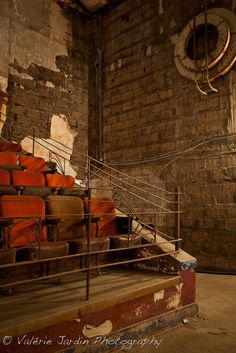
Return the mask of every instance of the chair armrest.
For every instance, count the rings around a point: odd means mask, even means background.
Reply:
[[[14,220],[13,218],[7,218],[3,219],[0,219],[0,226],[6,227],[12,224],[13,224]]]
[[[49,217],[51,218],[47,218],[43,220],[43,223],[46,225],[56,225],[63,222],[64,220],[63,218],[59,217]]]

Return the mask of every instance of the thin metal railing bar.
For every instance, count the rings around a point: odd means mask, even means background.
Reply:
[[[140,196],[133,193],[126,189],[121,187],[121,186],[116,184],[113,182],[111,182],[112,185],[123,191],[124,191],[130,195],[134,196],[135,197],[138,199],[150,204],[154,206],[162,209],[170,213],[173,213],[173,211],[167,209],[159,205],[154,203],[151,201],[145,199]],[[104,178],[106,177],[100,177],[103,178],[104,180],[108,180]]]
[[[111,170],[122,175],[137,181],[148,186],[158,190],[163,191],[170,194],[175,194],[175,192],[171,192],[162,188],[156,186],[148,183],[144,181],[138,179],[134,177],[120,171],[110,166],[105,164],[105,163],[95,159],[96,158],[94,158],[76,150],[74,150],[71,148],[61,143],[54,139],[50,138],[53,141],[60,144],[75,153],[83,156],[89,158],[95,162],[101,164],[101,167],[105,166],[106,167]],[[55,145],[51,144],[51,145],[56,147]]]
[[[76,269],[74,270],[62,272],[52,275],[38,277],[11,283],[3,284],[0,285],[0,288],[6,288],[21,285],[19,284],[24,284],[39,281],[41,280],[55,278],[64,276],[72,274],[86,271],[99,269],[108,267],[112,267],[124,264],[150,260],[166,256],[173,255],[178,253],[178,251],[174,251],[167,253],[158,255],[154,255],[137,259],[130,260],[117,262],[113,263],[97,265],[98,266],[93,266],[89,268]]]
[[[132,187],[142,192],[143,192],[143,190],[134,185],[131,184],[126,181],[115,176],[99,168],[94,165],[92,165],[92,167],[97,169],[98,172],[102,172],[113,178],[114,178],[126,184],[127,185]],[[45,146],[37,140],[34,140],[43,147],[57,155],[62,158],[68,161],[70,161],[70,160]],[[175,203],[170,201],[147,191],[144,192],[165,202],[172,204]],[[106,167],[111,169],[119,173],[121,173],[119,171],[115,170],[115,169],[105,165],[105,164],[100,162],[95,159],[84,154],[82,154],[82,155],[91,160],[91,159],[101,164]],[[133,179],[137,180],[139,182],[144,183],[149,186],[153,187],[151,184],[141,181],[135,178],[131,177]],[[143,199],[147,202],[151,202],[154,206],[162,208],[162,207],[156,205],[150,201]],[[52,146],[64,152],[65,152],[56,146],[50,143],[49,144]],[[47,141],[46,141],[42,138],[39,139],[43,141],[47,143],[49,142]],[[154,187],[159,190],[165,190],[163,189],[158,187]],[[110,181],[113,185],[118,186],[114,182]],[[122,189],[125,191],[129,193],[131,193],[126,189]],[[122,174],[130,178],[127,174],[123,173]],[[106,180],[105,178],[98,175],[98,177],[102,178]],[[34,141],[33,137],[29,137],[30,139]],[[136,197],[138,196],[133,193],[131,194]],[[85,171],[86,171],[86,167],[82,167]],[[176,193],[168,192],[170,194],[174,194]],[[80,152],[74,151],[78,154]],[[84,161],[81,161],[84,163],[88,164]],[[60,142],[57,143],[60,144]]]
[[[161,197],[150,192],[145,190],[145,191],[137,186],[130,183],[124,180],[119,178],[119,177],[112,175],[109,173],[105,171],[100,169],[97,167],[93,165],[92,166],[93,168],[97,168],[98,171],[98,168],[100,172],[103,173],[104,173],[112,178],[113,178],[120,181],[125,184],[132,187],[133,188],[142,192],[146,192],[144,193],[147,194],[167,203],[168,203],[172,204],[176,202],[174,201],[170,201],[167,199]]]
[[[0,265],[0,269],[24,266],[50,262],[61,260],[74,259],[87,256],[88,254],[92,255],[96,255],[109,253],[113,253],[123,251],[139,249],[146,248],[150,248],[156,246],[167,244],[173,244],[183,239],[174,239],[171,241],[166,241],[158,243],[159,242],[154,242],[145,244],[135,245],[127,247],[118,248],[106,250],[102,250],[92,251],[89,253],[87,252],[64,256],[45,259],[39,259],[31,261],[24,261],[13,263],[8,264]],[[125,264],[129,260],[126,260],[122,262]],[[169,254],[168,252],[164,254]]]
[[[136,178],[128,175],[128,174],[121,172],[114,168],[108,165],[103,162],[99,161],[92,157],[85,154],[74,149],[74,150],[69,147],[66,147],[75,153],[76,154],[83,156],[84,158],[88,158],[96,163],[101,165],[101,167],[105,167],[128,178],[132,178],[130,179],[135,180],[138,182],[147,186],[166,193],[174,195],[175,193],[176,192],[171,192],[162,188],[156,186],[143,181]],[[66,152],[51,143],[50,143],[43,138],[39,138],[44,142],[47,143],[52,146],[56,148],[61,151]],[[53,139],[51,139],[61,145],[65,146],[65,145]],[[41,144],[44,147],[49,150],[50,150],[48,147],[44,146]],[[81,161],[84,163],[85,163],[83,160]],[[37,139],[37,143],[39,143],[38,141]],[[69,154],[68,152],[65,153]],[[65,157],[60,156],[63,158]],[[69,159],[66,160],[69,161]],[[111,175],[114,177],[112,174]]]
[[[110,180],[110,183],[114,186],[123,191],[124,191],[129,194],[137,198],[150,204],[154,206],[162,209],[170,213],[172,213],[172,211],[165,208],[159,205],[154,203],[151,201],[147,200],[140,196],[122,187],[114,182]],[[107,181],[108,180],[104,177],[102,176],[98,176],[101,178],[102,178],[102,179]],[[133,187],[133,185],[131,184],[129,185]],[[120,180],[119,177],[118,180]],[[107,174],[109,175],[108,172]],[[174,205],[174,202],[173,203]]]

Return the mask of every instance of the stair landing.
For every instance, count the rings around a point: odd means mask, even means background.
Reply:
[[[0,341],[6,336],[15,337],[9,345],[0,345],[0,351],[9,353],[14,351],[25,352],[25,346],[19,343],[19,338],[25,334],[27,338],[32,336],[52,340],[52,345],[41,344],[31,347],[35,353],[41,352],[57,352],[69,346],[64,347],[58,342],[60,336],[69,337],[72,341],[79,337],[90,342],[99,336],[110,335],[151,319],[173,311],[179,310],[184,307],[183,292],[184,283],[180,275],[167,275],[150,272],[119,270],[102,272],[100,276],[91,275],[91,282],[90,299],[85,301],[86,289],[86,274],[81,273],[63,278],[61,284],[57,284],[47,281],[17,287],[12,297],[1,295],[0,314]]]

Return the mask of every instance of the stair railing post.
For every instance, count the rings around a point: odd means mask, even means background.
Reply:
[[[33,136],[32,149],[32,154],[34,157],[35,147],[35,129],[33,129]]]
[[[88,213],[87,232],[87,265],[88,271],[87,269],[86,288],[86,300],[89,300],[90,294],[90,265],[91,260],[90,256],[91,248],[91,226],[92,222],[91,209],[91,183],[90,179],[91,175],[91,162],[89,156],[88,158]]]
[[[182,237],[180,235],[181,231],[180,226],[181,218],[180,220],[181,215],[180,204],[180,187],[178,187],[176,188],[175,201],[175,228],[176,238],[175,247],[175,251],[178,251],[180,248],[180,240],[178,240]]]

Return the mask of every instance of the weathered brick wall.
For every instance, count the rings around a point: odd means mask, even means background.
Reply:
[[[49,138],[52,133],[51,128],[52,116],[57,117],[57,124],[68,121],[68,127],[74,135],[74,141],[73,148],[87,154],[88,105],[88,21],[85,17],[71,9],[62,9],[56,1],[46,0],[27,0],[10,2],[0,0],[1,11],[1,26],[4,26],[1,38],[2,43],[6,49],[6,53],[0,55],[0,62],[4,64],[5,71],[1,74],[5,79],[8,98],[7,113],[7,120],[2,131],[2,136],[20,142],[27,136],[32,136],[34,128],[36,137]],[[70,159],[77,165],[78,159],[74,154]]]
[[[201,2],[188,0],[162,1],[143,0],[131,1],[127,0],[105,13],[103,23],[104,79],[103,120],[104,126],[104,144],[105,162],[110,163],[119,163],[119,169],[153,184],[165,186],[173,190],[174,186],[180,186],[182,191],[183,210],[181,228],[184,248],[198,258],[199,268],[208,270],[231,271],[236,269],[235,257],[236,253],[236,163],[235,152],[236,140],[235,135],[227,136],[236,132],[235,125],[236,114],[235,105],[235,97],[236,77],[235,68],[226,76],[213,82],[219,92],[206,97],[199,95],[193,82],[182,77],[176,69],[174,61],[174,50],[176,41],[180,32],[191,18],[202,11],[200,7]],[[211,4],[216,7],[224,6],[235,11],[235,2],[218,0]],[[140,164],[134,161],[147,161]],[[94,130],[93,137],[97,136]]]

